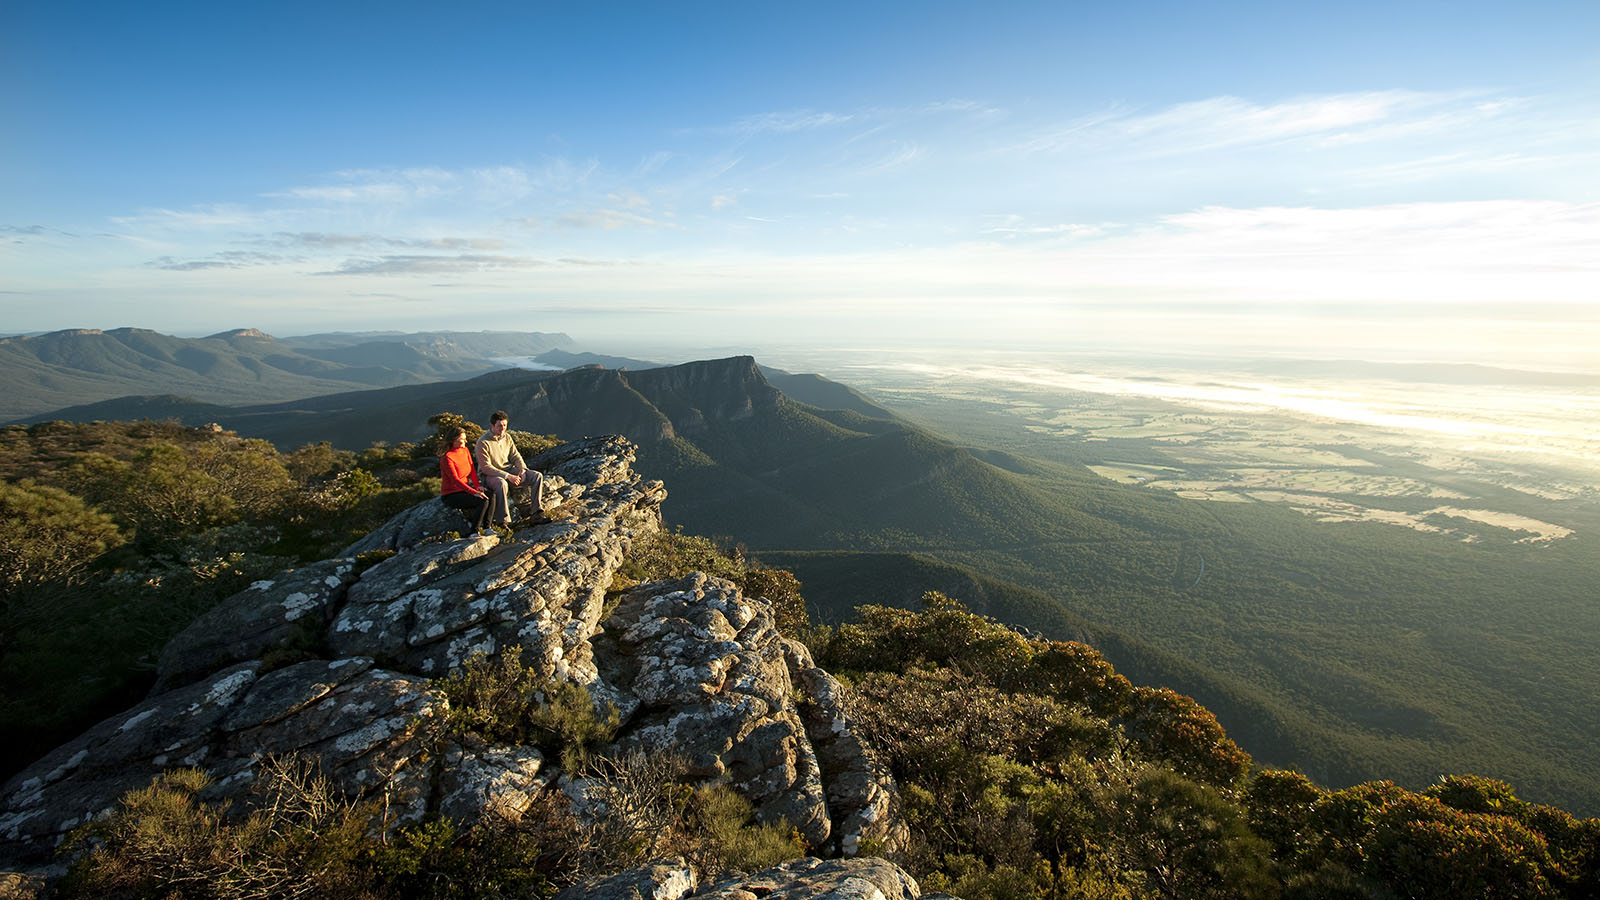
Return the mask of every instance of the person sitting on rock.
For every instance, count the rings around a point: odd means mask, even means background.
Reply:
[[[493,502],[492,520],[495,524],[510,526],[512,519],[511,488],[525,485],[530,489],[535,517],[542,515],[542,474],[527,467],[509,432],[509,418],[504,410],[496,410],[490,417],[490,429],[481,436],[477,442],[475,456],[485,489],[490,492]]]
[[[460,511],[478,534],[487,531],[491,506],[489,495],[482,488],[479,482],[472,454],[467,448],[467,437],[464,428],[457,426],[446,432],[447,450],[440,456],[441,498],[445,504]]]

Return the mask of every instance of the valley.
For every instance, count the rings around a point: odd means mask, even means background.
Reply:
[[[965,447],[1041,493],[1128,523],[1134,531],[1038,542],[962,540],[923,545],[919,553],[1045,594],[1087,625],[1096,644],[1135,681],[1172,685],[1201,699],[1246,748],[1268,763],[1293,764],[1329,784],[1383,777],[1421,786],[1443,771],[1470,771],[1500,777],[1583,810],[1598,808],[1600,771],[1592,752],[1600,718],[1599,669],[1589,648],[1600,627],[1592,586],[1600,576],[1600,508],[1584,411],[1596,408],[1593,389],[1558,386],[1579,417],[1566,419],[1541,406],[1537,429],[1488,404],[1473,412],[1469,399],[1485,392],[1390,384],[1433,429],[1337,418],[1260,403],[1219,409],[1216,393],[1176,400],[1175,377],[1143,379],[1146,389],[1098,392],[1066,388],[1034,369],[1026,377],[973,366],[876,366],[822,367],[896,413]],[[1435,397],[1457,397],[1456,417],[1425,405]],[[824,579],[838,581],[831,567],[812,564]]]
[[[891,408],[950,436],[1045,457],[1075,458],[1109,481],[1167,491],[1185,499],[1235,503],[1279,503],[1322,522],[1378,522],[1472,541],[1507,538],[1526,543],[1548,543],[1573,536],[1576,521],[1592,526],[1600,501],[1600,438],[1590,425],[1600,419],[1600,393],[1582,377],[1541,390],[1390,381],[1311,382],[1283,377],[1270,383],[1251,373],[1206,370],[1194,362],[1158,377],[1139,375],[1161,364],[1121,362],[1104,375],[1027,366],[959,365],[850,365],[838,373]]]
[[[1464,403],[1450,417],[1419,408],[1423,390],[1412,388],[1413,419],[1433,420],[1433,430],[1398,428],[1374,402],[1344,419],[1268,403],[1259,372],[1245,404],[1236,385],[1190,383],[1176,372],[1093,363],[1097,374],[991,367],[853,359],[839,361],[779,358],[777,370],[743,356],[674,366],[495,372],[467,381],[410,385],[247,407],[174,406],[171,413],[272,441],[284,452],[323,440],[354,451],[380,441],[405,454],[441,410],[481,419],[491,408],[509,409],[514,428],[568,437],[621,432],[639,444],[637,470],[668,485],[667,524],[743,546],[755,557],[793,570],[818,617],[838,623],[859,603],[914,605],[924,590],[942,590],[987,614],[1049,636],[1091,642],[1132,680],[1192,694],[1263,764],[1296,767],[1332,787],[1385,777],[1418,789],[1448,771],[1503,778],[1529,798],[1589,814],[1600,809],[1599,664],[1591,649],[1600,627],[1600,555],[1591,550],[1600,520],[1581,421],[1553,416],[1518,445],[1542,444],[1550,453],[1506,450],[1510,423],[1485,403],[1469,433],[1448,437],[1472,409]],[[1575,409],[1594,402],[1588,387],[1558,384]]]

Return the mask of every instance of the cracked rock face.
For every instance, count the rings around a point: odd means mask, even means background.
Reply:
[[[911,876],[887,860],[872,858],[829,860],[806,858],[784,863],[728,885],[717,886],[694,896],[708,900],[754,900],[761,897],[770,900],[808,900],[824,897],[834,900],[917,900],[921,895],[920,886]]]
[[[692,779],[726,781],[749,798],[764,821],[788,820],[816,847],[851,853],[867,838],[893,849],[903,840],[893,783],[858,740],[838,704],[838,685],[812,663],[804,647],[779,635],[765,602],[743,598],[732,583],[701,576],[637,587],[623,596],[613,616],[601,623],[608,585],[635,541],[660,530],[663,485],[633,474],[633,445],[617,436],[563,444],[529,461],[547,473],[546,498],[557,497],[566,518],[517,531],[510,541],[492,535],[444,540],[462,527],[460,516],[431,499],[406,511],[332,559],[286,571],[251,586],[196,620],[161,655],[157,687],[144,702],[95,726],[16,776],[0,792],[0,868],[44,868],[66,831],[112,808],[121,795],[171,768],[197,765],[215,778],[206,797],[223,803],[243,798],[267,756],[293,754],[312,760],[352,797],[380,799],[400,823],[441,815],[468,822],[490,817],[515,820],[562,775],[537,747],[493,746],[447,734],[448,703],[434,682],[475,655],[515,653],[537,674],[584,685],[623,716],[615,743],[601,752],[672,752],[686,759]],[[322,656],[267,672],[259,659],[284,645],[320,647]],[[363,569],[354,557],[375,548],[393,554]]]
[[[885,860],[871,858],[828,860],[813,858],[796,859],[751,875],[735,875],[695,892],[696,870],[679,857],[625,871],[598,881],[563,891],[556,900],[629,900],[635,898],[718,900],[818,900],[933,900],[946,895],[922,894],[916,881],[896,865]]]

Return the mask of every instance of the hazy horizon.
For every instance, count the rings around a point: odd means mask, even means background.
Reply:
[[[10,332],[132,325],[188,336],[251,326],[275,334],[363,330],[562,330],[586,345],[760,346],[773,341],[1250,353],[1542,365],[1600,372],[1600,60],[1592,40],[1600,9],[1591,3],[1347,5],[1333,18],[1310,8],[1248,4],[1084,8],[1046,2],[980,7],[713,4],[612,10],[544,6],[386,7],[383,14],[294,2],[258,7],[176,3],[147,7],[11,4],[0,11],[8,140],[0,143],[0,309]]]

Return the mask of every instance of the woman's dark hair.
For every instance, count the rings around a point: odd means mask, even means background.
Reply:
[[[443,452],[447,453],[454,448],[455,443],[458,437],[466,433],[464,428],[460,426],[454,426],[444,431],[444,445]]]

